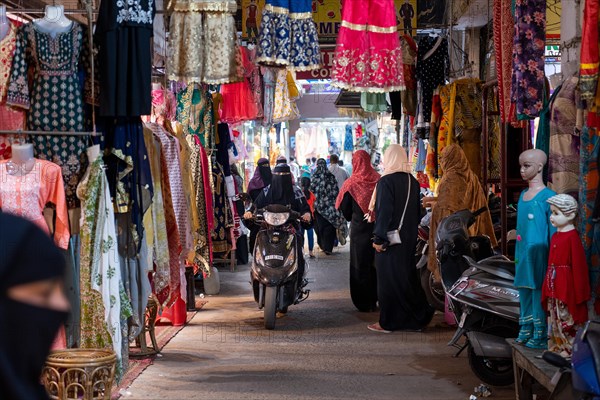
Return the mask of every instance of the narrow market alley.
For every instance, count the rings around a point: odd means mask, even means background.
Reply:
[[[378,313],[358,313],[350,300],[348,285],[349,246],[345,245],[330,256],[317,252],[317,258],[310,261],[311,296],[304,303],[290,307],[287,315],[279,316],[274,331],[264,331],[262,313],[254,302],[249,282],[249,266],[238,266],[234,273],[220,268],[221,291],[219,295],[206,297],[208,302],[163,350],[162,355],[136,379],[130,387],[121,391],[123,400],[146,399],[201,399],[205,400],[268,399],[439,399],[466,400],[481,382],[470,371],[465,353],[453,359],[455,349],[445,346],[455,330],[443,325],[443,316],[437,313],[426,332],[381,334],[367,330],[367,324],[377,321]],[[492,389],[492,400],[514,399],[514,386]]]

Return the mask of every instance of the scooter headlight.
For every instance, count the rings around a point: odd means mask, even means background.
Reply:
[[[265,211],[263,214],[264,219],[269,225],[274,226],[280,226],[284,224],[289,218],[290,214],[289,212],[283,213],[277,213]]]

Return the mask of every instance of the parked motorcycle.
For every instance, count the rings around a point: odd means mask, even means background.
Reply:
[[[419,275],[421,284],[429,304],[437,310],[443,312],[445,309],[445,294],[444,289],[440,282],[436,281],[433,274],[427,269],[429,246],[429,222],[431,215],[431,210],[427,214],[421,221],[418,228],[418,237],[415,255],[416,265]]]
[[[515,264],[504,256],[494,255],[489,236],[469,236],[469,228],[486,209],[485,207],[474,212],[462,210],[452,214],[442,220],[438,227],[436,241],[436,252],[440,268],[442,284],[448,298],[449,306],[454,314],[458,327],[449,345],[460,347],[459,354],[467,348],[469,363],[474,373],[486,383],[496,386],[510,385],[514,380],[511,348],[504,338],[517,337],[519,330],[519,294],[513,284],[515,272]],[[463,346],[456,345],[462,336],[468,338]]]
[[[300,214],[285,206],[277,205],[269,205],[263,209],[255,211],[254,222],[261,225],[261,229],[257,235],[256,242],[253,252],[253,261],[251,267],[251,279],[255,300],[264,312],[264,328],[271,330],[275,328],[277,312],[286,313],[290,305],[297,304],[307,299],[311,290],[305,289],[307,282],[305,278],[308,271],[308,264],[305,260],[304,276],[299,276],[298,269],[299,262],[298,253],[303,250],[298,248],[295,225],[300,221]]]
[[[556,353],[548,351],[544,352],[542,356],[545,361],[559,368],[559,370],[553,379],[556,383],[555,387],[548,400],[560,400],[564,399],[583,400],[600,400],[600,321],[588,321],[583,328],[579,330],[574,341],[572,358],[569,360]]]

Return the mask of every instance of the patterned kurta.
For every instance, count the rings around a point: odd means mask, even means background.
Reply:
[[[20,110],[6,105],[6,97],[13,56],[16,45],[16,28],[11,24],[9,24],[9,29],[6,36],[0,40],[0,129],[5,130],[18,130],[23,129],[24,121],[24,113]],[[0,135],[0,159],[7,159],[11,158],[10,144],[8,136]]]
[[[113,348],[119,361],[118,368],[121,372],[122,344],[121,313],[129,317],[132,313],[131,306],[126,296],[117,255],[117,239],[114,214],[107,179],[103,169],[102,157],[98,157],[89,167],[88,171],[79,186],[77,192],[82,204],[81,233],[80,287],[81,295],[81,335],[80,348]]]
[[[8,104],[28,109],[27,129],[38,131],[82,131],[84,127],[83,96],[78,74],[81,50],[84,43],[82,27],[73,21],[70,31],[54,35],[42,32],[35,27],[35,23],[26,24],[19,28],[7,98]],[[36,158],[48,160],[61,166],[65,185],[68,209],[79,207],[79,201],[76,195],[77,186],[86,168],[87,160],[85,155],[86,143],[85,138],[73,136],[47,136],[37,135],[32,138]],[[34,72],[32,88],[28,84],[28,67],[33,67]]]

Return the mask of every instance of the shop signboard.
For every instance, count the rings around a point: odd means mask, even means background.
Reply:
[[[312,7],[313,19],[315,23],[320,40],[326,41],[335,41],[341,27],[342,17],[341,13],[342,9],[342,0],[313,0]]]
[[[335,45],[320,45],[321,59],[321,68],[309,71],[300,71],[296,73],[296,78],[304,80],[329,79],[331,78],[331,72],[333,65],[334,56],[335,50]]]
[[[257,40],[261,19],[262,11],[265,5],[265,0],[241,0],[242,24],[242,38],[249,40]]]

